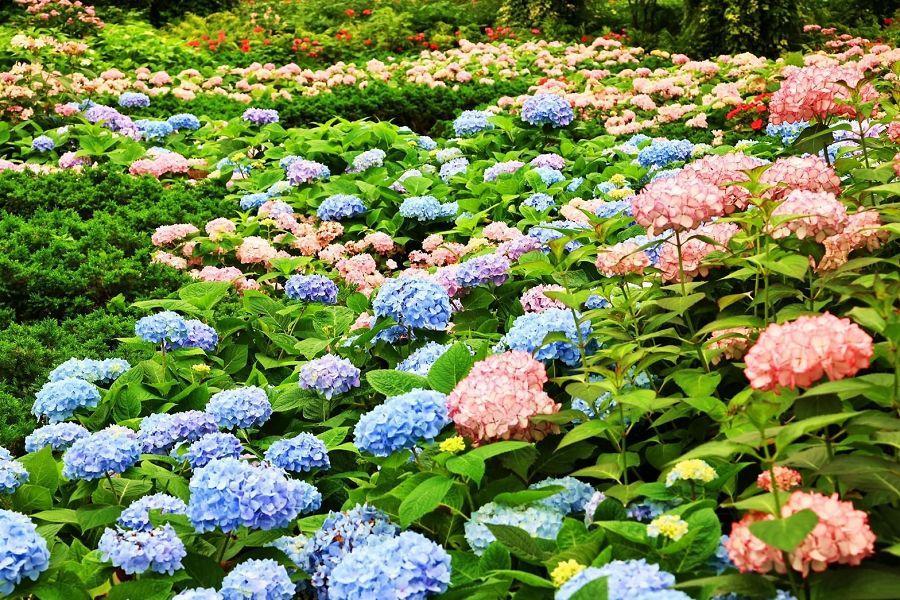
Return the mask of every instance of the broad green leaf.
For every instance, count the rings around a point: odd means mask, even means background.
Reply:
[[[438,475],[425,480],[408,493],[399,506],[399,513],[400,523],[403,527],[407,527],[413,522],[437,508],[445,498],[448,492],[453,485],[453,480],[443,476]]]
[[[453,345],[438,358],[431,367],[428,374],[428,380],[432,388],[448,395],[460,380],[469,372],[474,362],[474,358],[466,345],[462,343],[457,343]]]
[[[488,529],[492,532],[496,539],[508,549],[515,556],[526,562],[534,564],[541,564],[551,556],[550,552],[540,546],[538,542],[527,532],[517,527],[507,525],[493,524],[487,524]]]
[[[51,494],[56,492],[59,484],[59,467],[53,455],[51,446],[46,446],[37,452],[27,454],[19,459],[22,464],[29,473],[29,483],[46,488]]]
[[[408,392],[414,389],[429,389],[429,384],[427,379],[416,374],[393,370],[373,370],[366,373],[366,379],[373,389],[382,394],[388,397],[400,395]]]
[[[804,509],[786,518],[758,521],[749,525],[750,532],[759,539],[769,545],[787,552],[791,552],[802,542],[818,523],[819,519],[815,512],[809,509]]]

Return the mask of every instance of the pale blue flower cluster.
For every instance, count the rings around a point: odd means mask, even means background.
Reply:
[[[94,480],[123,472],[132,466],[140,459],[141,445],[134,431],[118,425],[111,425],[106,428],[75,441],[66,451],[63,456],[63,476],[70,480]]]
[[[373,303],[374,314],[380,318],[389,317],[405,328],[437,330],[445,330],[451,318],[451,308],[449,295],[441,285],[432,280],[415,277],[401,277],[387,280],[381,287]]]
[[[276,441],[266,450],[265,459],[276,466],[290,472],[306,472],[315,469],[330,469],[330,461],[325,443],[311,433],[303,432],[291,438],[284,438]]]
[[[483,176],[485,182],[490,182],[494,181],[500,176],[514,173],[524,166],[523,162],[516,160],[497,162],[485,170]]]
[[[53,139],[45,135],[41,135],[34,138],[31,145],[32,149],[39,152],[46,152],[54,149],[56,145]]]
[[[580,589],[588,583],[600,577],[607,577],[608,600],[633,600],[645,594],[672,589],[675,583],[675,577],[671,574],[660,569],[658,565],[650,563],[643,559],[638,560],[615,560],[600,567],[590,567],[577,574],[564,584],[556,593],[555,600],[568,600]]]
[[[531,125],[536,126],[550,125],[555,128],[568,126],[574,119],[574,112],[568,100],[555,94],[541,93],[527,98],[523,104],[520,115],[522,120]]]
[[[533,172],[537,173],[546,186],[550,186],[554,184],[565,180],[565,176],[559,170],[548,167],[538,167],[533,169]]]
[[[26,516],[10,510],[0,509],[0,597],[12,594],[16,585],[26,578],[36,581],[40,574],[49,567],[50,554],[45,539],[37,533],[35,524]]]
[[[377,537],[351,551],[332,571],[329,586],[329,600],[351,600],[401,598],[408,600],[424,600],[431,595],[443,593],[449,585],[451,570],[450,557],[442,547],[416,532],[407,531],[393,537]]]
[[[101,394],[98,388],[89,382],[77,378],[70,377],[46,383],[36,394],[35,401],[32,408],[32,413],[37,417],[45,416],[50,423],[56,423],[69,418],[78,410],[82,408],[93,408],[97,406],[101,398]]]
[[[324,221],[340,221],[351,218],[366,212],[366,206],[358,196],[346,194],[334,194],[324,199],[317,209],[317,216]]]
[[[440,178],[445,182],[450,181],[454,176],[464,174],[466,173],[469,163],[468,159],[464,157],[457,157],[443,163],[439,171]]]
[[[265,390],[255,386],[225,390],[214,394],[210,399],[207,405],[206,410],[220,427],[227,429],[238,428],[245,429],[262,425],[269,419],[272,413],[272,407]]]
[[[174,345],[179,345],[189,336],[190,330],[188,325],[184,318],[172,311],[164,311],[141,318],[135,323],[135,334],[145,341],[157,344],[165,342]]]
[[[729,535],[722,535],[720,538],[719,544],[715,552],[710,558],[708,562],[709,568],[719,574],[721,574],[730,569],[735,569],[735,565],[730,558],[726,545],[729,539]]]
[[[53,451],[63,451],[72,445],[76,440],[89,435],[89,431],[80,424],[65,422],[53,424],[44,426],[37,429],[27,436],[25,440],[25,450],[30,453],[39,451],[46,446],[50,446]]]
[[[545,193],[535,193],[530,196],[521,203],[538,211],[544,211],[549,209],[556,204],[554,199],[549,195]]]
[[[184,412],[174,413],[155,413],[143,418],[138,431],[138,439],[141,444],[141,448],[143,453],[166,455],[176,446],[181,443],[189,443],[197,440],[204,435],[218,431],[217,423],[213,416],[205,412],[194,410],[189,410]]]
[[[399,213],[405,218],[415,219],[422,222],[427,221],[431,221],[455,216],[458,210],[458,205],[454,202],[443,204],[436,198],[430,195],[424,196],[412,196],[404,199],[399,208]]]
[[[511,350],[521,350],[533,354],[536,359],[544,361],[559,360],[569,366],[577,365],[581,359],[580,345],[586,345],[591,331],[590,321],[585,321],[578,325],[571,310],[551,308],[539,313],[528,313],[517,317],[508,331],[501,340],[501,344]],[[569,341],[553,341],[544,345],[544,339],[551,333],[562,333]]]
[[[213,460],[221,458],[239,458],[243,450],[240,440],[231,433],[211,433],[203,436],[185,449],[177,448],[172,451],[172,457],[186,460],[192,469],[197,469],[206,465]]]
[[[158,493],[139,498],[123,510],[116,523],[122,527],[137,530],[149,530],[153,527],[150,521],[150,510],[158,510],[163,514],[186,514],[187,506],[181,499],[164,493]]]
[[[618,201],[609,201],[599,205],[594,211],[595,215],[601,218],[611,218],[620,215],[633,216],[633,209],[630,201],[626,200],[622,200]]]
[[[167,119],[168,124],[175,130],[198,130],[201,126],[201,122],[196,116],[190,113],[179,113],[171,116]]]
[[[239,564],[223,579],[220,594],[223,600],[290,600],[294,598],[296,586],[291,580],[286,569],[275,561],[270,559],[250,559]]]
[[[132,366],[126,360],[116,358],[100,360],[90,359],[77,359],[73,357],[62,363],[52,370],[48,377],[49,381],[57,381],[68,378],[77,378],[92,383],[108,383],[114,381]]]
[[[277,110],[273,109],[267,109],[252,107],[245,110],[241,118],[245,121],[257,125],[265,125],[279,122],[279,115]]]
[[[651,144],[640,149],[637,156],[637,162],[642,166],[646,168],[663,168],[673,163],[686,161],[690,156],[695,145],[687,139],[677,140],[660,139],[652,141]]]
[[[29,473],[21,463],[13,460],[0,459],[0,494],[12,494],[23,484],[28,482],[29,478]]]
[[[328,399],[348,391],[353,388],[359,387],[359,380],[360,370],[353,365],[351,361],[333,354],[327,354],[319,358],[306,363],[301,369],[298,382],[300,388],[319,392]]]
[[[810,124],[806,120],[793,123],[781,123],[777,125],[769,123],[765,129],[766,135],[779,138],[784,146],[790,146]]]
[[[223,600],[221,595],[215,590],[211,588],[195,588],[191,589],[185,590],[174,596],[172,600]]]
[[[149,96],[143,93],[137,92],[124,92],[119,96],[118,101],[119,106],[126,108],[142,108],[149,107],[151,102]]]
[[[311,182],[317,180],[322,180],[330,178],[330,169],[324,164],[309,160],[303,159],[297,159],[289,164],[286,170],[286,174],[290,182],[294,185],[298,185]]]
[[[504,256],[498,253],[491,253],[472,258],[460,264],[456,272],[456,283],[463,288],[469,288],[487,284],[502,285],[509,277],[510,261]]]
[[[296,565],[302,564],[306,559],[306,552],[310,542],[310,538],[305,535],[299,535],[295,536],[283,536],[273,541],[271,546],[280,550]]]
[[[595,492],[593,487],[571,476],[560,478],[549,478],[528,486],[531,490],[549,486],[561,486],[565,489],[549,497],[539,500],[538,504],[542,505],[567,515],[584,512],[587,504],[591,499]]]
[[[351,165],[347,168],[347,173],[360,173],[372,168],[376,168],[382,166],[386,155],[385,151],[377,148],[365,151],[353,158]]]
[[[241,197],[239,202],[241,210],[248,211],[257,209],[270,199],[270,196],[266,193],[253,193],[249,194],[245,194]]]
[[[568,230],[581,230],[589,228],[586,225],[572,221],[566,220],[555,220],[531,227],[526,234],[529,236],[538,239],[549,250],[548,243],[553,240],[568,236],[573,234]],[[584,244],[576,240],[571,240],[565,244],[565,251],[571,252]]]
[[[462,150],[456,147],[451,147],[438,150],[435,154],[435,159],[439,164],[443,164],[448,162],[456,158],[462,157]]]
[[[590,526],[593,522],[596,511],[600,504],[606,499],[606,495],[603,492],[595,491],[584,507],[584,521],[585,525]]]
[[[414,389],[409,392],[388,398],[385,402],[361,416],[354,430],[354,441],[357,447],[376,456],[385,457],[399,450],[413,448],[420,442],[431,442],[449,422],[448,412],[445,395],[435,391]]]
[[[495,127],[489,120],[491,114],[485,111],[473,110],[465,110],[453,122],[454,133],[458,137],[466,137],[473,136],[483,131],[491,130]]]
[[[205,466],[195,470],[189,484],[190,496],[187,512],[188,517],[195,529],[201,533],[218,528],[225,532],[230,532],[242,527],[265,530],[285,527],[300,514],[320,508],[322,496],[316,488],[305,482],[289,478],[283,470],[266,464],[253,464],[230,458],[212,460]]]
[[[143,139],[151,141],[163,139],[174,132],[174,128],[167,121],[151,119],[142,119],[135,121],[135,125],[140,132]]]
[[[410,372],[422,376],[426,376],[434,362],[449,348],[449,344],[440,344],[434,341],[430,341],[413,352],[405,359],[398,364],[396,368],[399,371]]]
[[[171,575],[182,568],[182,560],[187,554],[185,547],[170,524],[166,524],[159,528],[147,530],[132,530],[128,531],[106,528],[98,544],[102,560],[110,562],[116,567],[121,569],[127,574],[140,574],[149,570],[157,573]]]
[[[418,138],[416,143],[418,147],[424,150],[429,151],[433,150],[437,148],[437,144],[431,137],[426,135],[423,135]]]
[[[566,187],[566,191],[570,192],[574,192],[584,183],[585,179],[579,176],[572,179],[572,180]]]
[[[651,141],[651,137],[645,134],[638,133],[634,135],[625,142],[616,147],[621,151],[633,155],[637,154],[645,143]]]
[[[545,506],[523,506],[511,507],[491,502],[482,506],[471,515],[470,519],[464,526],[466,540],[476,555],[480,556],[489,545],[497,539],[488,529],[487,524],[514,526],[524,530],[533,537],[552,540],[556,539],[563,522],[563,514]]]
[[[605,308],[610,306],[609,301],[601,296],[596,294],[591,294],[584,303],[584,307],[589,310]]]
[[[188,328],[188,332],[187,336],[176,342],[164,342],[165,348],[170,350],[189,348],[198,348],[208,352],[214,351],[218,344],[219,339],[218,334],[214,328],[196,319],[184,320]]]
[[[321,275],[306,275],[294,274],[284,283],[285,295],[292,300],[306,302],[316,302],[331,305],[337,303],[338,287],[333,281],[326,277]]]

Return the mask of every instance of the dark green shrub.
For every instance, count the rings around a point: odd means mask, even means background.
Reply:
[[[775,56],[797,43],[802,23],[799,12],[799,3],[794,0],[685,0],[682,43],[685,50],[697,56],[711,56],[726,53],[750,52],[770,56]]]

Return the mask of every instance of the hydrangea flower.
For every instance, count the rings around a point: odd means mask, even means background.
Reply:
[[[792,234],[801,239],[808,237],[818,242],[843,231],[848,222],[846,207],[831,192],[815,192],[803,190],[793,190],[785,198],[772,212],[772,217],[779,223],[771,227],[770,235],[776,239],[787,237]]]
[[[555,128],[568,126],[574,119],[574,112],[568,100],[555,94],[539,93],[526,99],[522,106],[520,115],[523,121],[533,126],[549,125]]]
[[[412,196],[404,199],[399,208],[399,214],[406,218],[415,219],[420,222],[437,220],[450,217],[456,215],[458,208],[457,204],[454,202],[443,204],[435,197],[430,195],[424,196]]]
[[[647,528],[647,536],[650,538],[656,538],[661,535],[673,541],[678,541],[687,533],[689,528],[688,523],[676,515],[662,515],[651,521]]]
[[[453,122],[454,133],[458,137],[468,137],[473,136],[483,131],[494,129],[494,125],[488,120],[491,114],[485,111],[473,110],[465,110]]]
[[[0,509],[0,596],[10,595],[21,581],[26,578],[36,581],[41,573],[49,567],[50,554],[45,539],[37,533],[35,524],[26,516],[10,510]]]
[[[172,311],[163,311],[158,313],[144,317],[137,321],[135,325],[135,334],[145,341],[157,344],[165,342],[174,345],[179,345],[190,335],[190,329],[184,318]]]
[[[635,221],[646,228],[650,236],[669,229],[683,231],[693,229],[712,218],[726,214],[725,199],[725,192],[714,185],[701,180],[687,170],[674,177],[653,181],[643,188],[640,193],[631,198],[631,202]]]
[[[221,391],[213,395],[208,402],[206,410],[213,418],[219,427],[229,429],[237,427],[245,429],[262,425],[269,419],[272,413],[272,407],[264,389],[254,386]]]
[[[617,201],[613,201],[605,202],[599,205],[594,212],[597,217],[602,218],[612,218],[619,215],[633,216],[631,202],[627,200],[621,200]]]
[[[422,376],[427,376],[429,370],[436,360],[450,347],[449,344],[440,344],[436,342],[430,341],[413,352],[405,359],[398,364],[396,368],[397,370],[416,374]]]
[[[506,175],[514,173],[524,166],[523,162],[515,160],[499,162],[487,168],[484,172],[483,177],[485,182],[492,182],[502,175]]]
[[[775,476],[775,483],[779,490],[784,491],[789,491],[802,485],[802,477],[800,473],[794,469],[782,466],[774,466],[772,470]],[[757,479],[756,484],[758,488],[771,492],[772,490],[772,471],[766,470],[761,472]]]
[[[126,108],[142,108],[149,107],[151,102],[149,96],[143,93],[137,92],[124,92],[119,96],[118,101],[119,106]]]
[[[223,600],[222,596],[216,590],[209,588],[195,588],[191,589],[185,590],[174,596],[172,600]]]
[[[324,199],[317,209],[317,216],[324,221],[340,221],[351,218],[366,212],[366,206],[360,198],[354,195],[342,194],[335,194]]]
[[[177,342],[164,342],[165,348],[170,349],[198,348],[210,353],[217,347],[219,339],[218,334],[214,328],[196,319],[184,320],[188,328],[188,335],[184,338]]]
[[[192,469],[197,469],[206,465],[213,460],[221,458],[239,458],[243,450],[240,440],[231,433],[210,433],[203,436],[189,446],[182,453],[180,448],[175,448],[172,452],[172,456],[186,460]]]
[[[306,555],[310,542],[310,538],[304,535],[299,535],[295,536],[283,536],[273,541],[271,546],[280,550],[296,565],[304,564],[306,559]]]
[[[707,462],[700,459],[691,459],[678,462],[668,473],[665,481],[666,487],[671,487],[678,481],[698,481],[702,483],[708,483],[713,481],[717,476],[716,471]]]
[[[535,193],[530,196],[521,203],[538,211],[545,211],[556,205],[555,201],[552,197],[545,193]]]
[[[53,424],[44,426],[37,429],[27,436],[25,440],[25,450],[30,453],[39,451],[46,446],[50,446],[53,451],[63,451],[72,445],[76,440],[88,436],[90,432],[80,424],[65,422]]]
[[[406,531],[395,537],[375,537],[366,544],[355,548],[336,565],[331,574],[328,591],[330,600],[356,600],[362,598],[403,598],[409,600],[424,600],[430,595],[443,593],[449,585],[451,569],[450,557],[444,549],[419,533]]]
[[[329,400],[336,395],[344,393],[355,387],[359,387],[359,380],[360,370],[348,360],[333,354],[328,354],[307,363],[301,368],[298,384],[303,389],[314,390],[322,394]]]
[[[138,431],[138,440],[141,444],[142,452],[153,454],[167,454],[178,444],[182,442],[192,442],[206,434],[218,431],[217,423],[210,414],[194,410],[177,413],[155,413],[143,418]]]
[[[201,126],[201,122],[196,116],[190,113],[179,113],[169,117],[167,120],[168,124],[175,130],[198,130]]]
[[[31,413],[37,417],[46,416],[50,423],[57,423],[74,415],[76,411],[82,408],[95,408],[102,397],[97,387],[86,381],[71,377],[55,381],[48,382],[37,392]]]
[[[418,138],[416,142],[418,147],[424,150],[429,151],[433,150],[437,148],[437,144],[430,136],[424,135]]]
[[[599,506],[606,498],[606,496],[603,492],[595,491],[584,507],[584,522],[588,527],[593,522],[596,511]]]
[[[530,313],[517,317],[501,342],[503,346],[512,350],[520,350],[533,354],[536,359],[544,361],[559,360],[568,366],[577,365],[581,359],[580,345],[586,345],[591,331],[591,326],[589,320],[578,324],[571,310],[552,308],[539,313]],[[551,333],[562,333],[571,342],[555,341],[544,345],[544,339]]]
[[[164,526],[146,531],[135,530],[127,531],[106,528],[98,544],[102,560],[111,562],[114,566],[121,569],[127,574],[140,574],[149,570],[157,573],[171,575],[182,568],[182,560],[187,554],[183,543],[169,523]]]
[[[290,163],[286,170],[286,174],[289,181],[294,185],[298,185],[318,180],[328,179],[330,176],[330,169],[325,165],[317,162],[304,159],[299,159]]]
[[[550,486],[561,486],[565,489],[551,496],[542,499],[537,503],[567,515],[574,513],[584,512],[587,504],[591,499],[595,492],[594,488],[588,484],[584,483],[573,477],[568,476],[560,478],[549,478],[530,485],[528,489],[537,489]]]
[[[464,526],[466,541],[476,555],[480,556],[489,545],[496,540],[486,524],[514,526],[524,530],[533,537],[555,540],[563,523],[563,514],[545,506],[523,506],[511,507],[491,502],[482,506],[474,512]]]
[[[29,478],[29,473],[21,463],[13,460],[0,459],[0,494],[12,494],[23,484],[28,482]]]
[[[122,527],[130,529],[147,531],[153,528],[150,519],[150,510],[158,510],[163,514],[186,514],[187,506],[181,499],[164,493],[158,493],[142,497],[134,501],[126,508],[122,512],[116,523]]]
[[[131,367],[127,360],[115,358],[102,360],[88,359],[77,359],[73,357],[62,363],[52,370],[48,377],[49,381],[57,381],[68,378],[77,378],[92,383],[106,383],[114,381]]]
[[[560,155],[553,153],[545,153],[537,156],[529,162],[529,165],[536,168],[543,167],[554,169],[560,171],[565,167],[565,159]]]
[[[584,183],[585,179],[582,177],[575,177],[566,187],[566,191],[570,192],[574,192]]]
[[[646,168],[663,168],[675,162],[683,162],[690,158],[695,145],[687,139],[677,140],[659,139],[646,146],[639,150],[637,157],[637,162],[642,166]]]
[[[650,500],[646,500],[639,503],[634,503],[626,507],[626,515],[631,519],[642,522],[648,522],[660,515],[671,507],[663,503]]]
[[[553,299],[544,294],[547,292],[565,292],[564,287],[557,285],[545,285],[541,284],[527,290],[522,295],[519,300],[525,313],[539,313],[553,308],[558,309],[566,309],[565,305],[562,301]]]
[[[258,125],[265,125],[279,122],[279,115],[277,110],[273,109],[265,109],[252,107],[245,110],[241,117],[243,121]]]
[[[386,457],[399,450],[413,448],[418,442],[432,441],[450,421],[447,413],[446,396],[438,392],[419,389],[414,389],[407,393],[391,397],[371,411],[362,415],[354,430],[355,442],[357,447],[376,456]]]
[[[556,220],[531,227],[528,231],[527,235],[540,241],[544,248],[549,252],[549,242],[558,239],[574,234],[566,230],[584,230],[588,228],[585,224],[567,220]],[[582,246],[582,243],[576,240],[571,240],[565,244],[565,251],[570,252]]]
[[[417,277],[402,277],[387,280],[381,287],[373,303],[373,311],[378,318],[390,317],[400,326],[415,329],[446,330],[451,317],[451,308],[449,295],[441,285],[431,280]]]
[[[289,298],[296,301],[311,302],[317,302],[330,305],[335,304],[337,300],[338,290],[337,286],[333,281],[322,275],[301,275],[297,274],[290,277],[285,283],[285,295]]]
[[[382,166],[385,158],[386,154],[383,150],[376,148],[361,153],[354,158],[351,164],[347,169],[347,173],[360,173],[369,169]]]
[[[63,476],[70,480],[94,480],[123,472],[132,466],[140,459],[141,445],[134,431],[118,425],[111,425],[106,428],[75,441],[63,455]]]
[[[278,439],[266,450],[265,459],[276,466],[291,472],[306,472],[315,469],[330,469],[330,461],[325,443],[310,433],[303,432],[291,438]]]
[[[296,586],[291,580],[285,568],[274,560],[268,559],[251,559],[238,564],[224,579],[222,583],[220,593],[223,600],[290,600],[294,598]]]
[[[492,253],[475,257],[460,264],[456,272],[456,282],[461,287],[466,288],[489,284],[502,285],[509,277],[510,262],[506,257],[498,253]]]
[[[224,458],[211,461],[205,466],[195,470],[189,484],[190,494],[187,515],[195,529],[201,533],[218,528],[225,532],[230,532],[240,527],[267,530],[285,527],[300,514],[318,509],[321,504],[321,494],[310,484],[289,478],[282,469],[264,464],[255,465],[232,458]]]
[[[468,159],[464,157],[456,157],[442,164],[439,173],[440,178],[445,182],[449,182],[454,176],[466,173],[469,163]]]
[[[554,184],[565,180],[564,176],[559,170],[548,167],[538,167],[533,169],[533,172],[537,173],[546,186],[550,186]]]
[[[141,134],[142,138],[146,140],[161,140],[173,133],[174,129],[167,121],[148,119],[135,120],[135,125]]]
[[[573,577],[556,592],[555,600],[568,600],[580,589],[590,582],[601,577],[607,577],[608,600],[633,600],[645,594],[663,591],[671,589],[675,583],[674,575],[660,569],[658,565],[650,563],[643,559],[638,560],[615,560],[600,567],[590,567],[582,571]]]
[[[54,149],[56,145],[53,139],[45,135],[41,135],[34,138],[31,145],[32,149],[39,152],[47,152]]]
[[[252,193],[250,194],[244,194],[241,198],[239,203],[241,210],[248,211],[257,209],[271,199],[267,193]]]

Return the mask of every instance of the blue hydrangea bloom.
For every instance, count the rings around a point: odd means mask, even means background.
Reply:
[[[418,442],[431,442],[450,421],[448,415],[445,395],[438,392],[419,389],[414,389],[407,393],[388,398],[384,403],[361,416],[354,431],[354,441],[357,447],[381,458],[399,450],[413,448]]]
[[[290,472],[306,472],[315,469],[330,469],[330,461],[326,447],[323,441],[309,433],[303,432],[292,438],[286,438],[275,441],[268,449],[265,454],[265,459],[276,466]]]
[[[436,342],[430,341],[413,352],[404,360],[397,365],[396,370],[413,373],[422,376],[426,376],[434,362],[450,347],[449,344],[440,344]]]
[[[265,193],[253,193],[243,195],[240,200],[240,208],[245,211],[249,211],[257,209],[270,199],[269,195]]]
[[[133,431],[125,427],[115,425],[111,426],[75,441],[63,455],[63,476],[70,480],[94,480],[123,472],[132,466],[140,459],[141,445]]]
[[[643,559],[638,560],[615,560],[601,567],[590,567],[577,574],[562,586],[556,593],[555,600],[568,600],[580,589],[589,582],[601,577],[607,577],[608,596],[609,600],[631,600],[643,594],[671,589],[675,582],[674,575],[660,569],[658,565],[649,563]]]
[[[566,187],[566,191],[571,192],[575,192],[585,181],[583,177],[575,177]]]
[[[56,145],[53,139],[45,135],[41,135],[33,139],[31,146],[33,150],[41,152],[46,152],[54,149]]]
[[[279,160],[279,167],[285,170],[292,164],[297,161],[302,159],[302,157],[297,155],[286,155]]]
[[[247,109],[246,109],[242,115],[242,119],[247,122],[257,125],[264,125],[279,122],[279,115],[277,110],[273,109],[265,109],[252,107]]]
[[[351,551],[332,571],[329,586],[329,600],[346,600],[403,598],[407,600],[424,600],[433,594],[439,594],[445,592],[450,582],[451,564],[450,557],[442,547],[416,532],[406,531],[394,537],[377,537]]]
[[[530,313],[517,317],[508,332],[502,339],[501,343],[512,350],[521,350],[533,354],[536,359],[544,361],[559,360],[569,366],[577,365],[581,359],[580,342],[586,344],[592,328],[589,321],[582,322],[579,327],[572,312],[566,309],[551,308],[539,313]],[[571,342],[557,341],[544,344],[544,338],[552,332],[564,334]]]
[[[589,310],[604,308],[610,306],[609,301],[601,296],[596,294],[592,294],[594,295],[589,296],[585,302],[584,307]]]
[[[424,135],[417,138],[417,143],[418,147],[427,151],[433,150],[437,148],[437,143],[429,136]]]
[[[0,596],[10,595],[16,586],[25,578],[37,580],[40,574],[48,568],[50,555],[45,539],[37,533],[35,524],[26,516],[10,510],[0,509]]]
[[[206,410],[215,420],[219,427],[229,429],[237,427],[245,429],[262,425],[269,419],[272,413],[271,404],[264,390],[255,386],[247,386],[247,387],[221,391],[213,395],[208,402]]]
[[[765,133],[770,136],[780,138],[781,142],[784,146],[788,146],[794,142],[799,136],[809,125],[805,120],[793,123],[782,123],[775,125],[770,123],[766,125]]]
[[[144,317],[137,321],[135,325],[135,334],[145,341],[157,344],[165,342],[175,345],[182,343],[189,335],[190,329],[184,318],[172,311],[164,311]]]
[[[533,169],[534,172],[538,174],[545,185],[549,186],[564,180],[565,176],[559,170],[548,167],[538,167]]]
[[[121,107],[132,108],[141,107],[141,108],[150,106],[150,98],[146,94],[138,92],[123,92],[118,99],[118,103]]]
[[[471,515],[470,519],[464,526],[466,540],[476,555],[480,556],[489,545],[496,539],[485,524],[498,524],[514,526],[524,530],[533,537],[554,540],[562,527],[563,515],[559,512],[544,506],[525,506],[511,507],[491,502],[482,506]]]
[[[369,169],[382,166],[385,158],[386,154],[383,150],[376,148],[361,153],[355,157],[347,170],[348,173],[360,173]]]
[[[651,521],[671,508],[666,504],[651,500],[645,500],[639,503],[634,503],[626,507],[626,513],[629,518],[637,521],[646,522]]]
[[[220,593],[223,600],[293,600],[296,586],[291,580],[284,566],[271,559],[251,559],[238,564],[223,580]]]
[[[545,249],[549,249],[549,241],[572,235],[574,234],[568,230],[588,229],[586,225],[572,221],[566,220],[556,220],[532,227],[528,230],[527,235],[540,240]],[[565,244],[565,251],[571,252],[584,244],[576,240],[571,240]]]
[[[281,180],[274,183],[266,190],[265,194],[271,197],[275,197],[287,192],[293,188],[290,182],[285,180]]]
[[[629,154],[636,154],[639,152],[639,148],[643,146],[647,142],[652,141],[651,137],[645,134],[638,133],[634,135],[625,142],[617,146],[620,150]]]
[[[298,535],[296,536],[283,536],[272,542],[271,546],[280,550],[296,565],[305,564],[307,553],[310,543],[310,538],[304,535]]]
[[[198,348],[208,352],[215,350],[218,344],[219,338],[218,334],[214,328],[196,319],[184,320],[188,328],[188,335],[184,338],[177,342],[164,342],[164,346],[170,350],[189,348]]]
[[[415,277],[401,277],[387,280],[381,287],[373,303],[374,314],[379,318],[390,317],[401,326],[416,329],[445,330],[451,318],[451,308],[449,295],[441,285],[432,280]]]
[[[710,557],[708,564],[710,569],[716,572],[716,574],[721,574],[730,569],[734,569],[736,568],[729,555],[726,545],[729,539],[729,535],[722,535],[720,538],[719,544],[714,555]]]
[[[491,115],[487,111],[471,110],[465,110],[453,122],[454,131],[456,136],[465,137],[473,136],[483,131],[494,129],[494,125],[488,120]]]
[[[534,126],[550,125],[555,128],[565,127],[574,120],[574,112],[568,100],[555,94],[541,93],[527,98],[523,104],[520,115],[523,121]]]
[[[171,452],[173,457],[186,460],[192,469],[197,469],[206,465],[213,460],[221,458],[239,458],[243,450],[240,440],[231,433],[210,433],[203,436],[182,451],[182,447],[176,448]]]
[[[606,498],[606,496],[603,492],[595,491],[584,507],[584,521],[585,525],[589,526],[593,523],[595,514],[598,507]]]
[[[438,199],[430,195],[424,196],[412,196],[404,199],[399,208],[399,213],[405,218],[411,218],[420,221],[430,221],[450,217],[455,215],[458,209],[455,202],[445,204],[441,204]]]
[[[312,302],[317,302],[331,305],[337,303],[338,287],[334,282],[325,276],[317,275],[301,275],[297,274],[290,277],[285,284],[285,293],[287,297],[295,301]]]
[[[659,140],[655,140],[649,145],[641,149],[638,153],[637,160],[640,165],[646,168],[654,167],[657,168],[663,168],[675,162],[682,162],[691,157],[691,153],[694,147],[693,143],[686,139],[678,140],[672,140],[663,139]]]
[[[0,494],[12,494],[23,484],[28,482],[29,478],[29,473],[22,464],[16,461],[4,459],[0,461]]]
[[[776,595],[772,600],[798,600],[793,594],[784,590],[777,590]]]
[[[306,363],[301,369],[298,382],[301,389],[314,390],[324,395],[328,400],[335,395],[341,394],[359,386],[359,380],[360,370],[353,365],[350,361],[333,354],[326,354],[324,356]]]
[[[167,120],[168,124],[175,130],[198,130],[201,126],[201,122],[196,116],[190,113],[179,113],[169,117]]]
[[[549,497],[540,500],[539,504],[565,514],[585,512],[585,507],[592,497],[595,491],[593,487],[571,476],[560,478],[549,478],[529,486],[530,490],[548,486],[561,486],[565,489]]]
[[[346,194],[335,194],[324,199],[317,209],[317,216],[324,221],[341,221],[362,214],[366,212],[366,206],[358,196]]]
[[[182,560],[187,553],[183,543],[171,525],[167,524],[162,527],[145,531],[140,530],[126,531],[106,528],[98,544],[102,560],[108,561],[128,574],[140,574],[149,570],[157,573],[171,575],[182,568]]]
[[[186,514],[187,506],[181,499],[164,493],[158,493],[152,495],[144,496],[136,500],[123,510],[116,523],[122,527],[130,529],[146,531],[153,528],[149,518],[151,510],[158,510],[163,514]]]
[[[195,410],[176,413],[155,413],[143,418],[138,431],[138,439],[141,444],[142,452],[153,454],[167,454],[179,443],[196,441],[204,435],[218,431],[217,422],[211,414]]]
[[[161,140],[173,133],[174,129],[167,121],[144,119],[135,121],[135,124],[141,134],[143,139],[148,140]]]
[[[93,408],[97,406],[101,398],[100,390],[89,382],[71,377],[55,381],[48,382],[37,392],[32,412],[36,417],[46,416],[50,423],[56,423],[64,420],[74,415],[77,410],[83,408]]]
[[[601,218],[609,218],[620,215],[633,216],[633,211],[631,203],[627,200],[621,200],[619,201],[612,201],[606,202],[597,207],[595,211],[595,215]]]
[[[243,526],[252,529],[269,530],[288,526],[299,514],[317,510],[321,504],[321,495],[316,488],[307,483],[289,478],[282,469],[265,464],[253,464],[230,458],[212,460],[205,466],[195,470],[189,484],[190,496],[187,513],[194,528],[201,533],[218,528],[227,533]]]
[[[445,182],[450,181],[454,176],[464,174],[467,170],[470,161],[464,157],[457,157],[443,163],[439,171],[440,178]]]
[[[209,588],[195,588],[191,589],[185,590],[174,596],[172,600],[223,600],[222,596],[216,590]]]
[[[460,287],[467,288],[488,284],[501,285],[507,281],[510,262],[506,257],[498,253],[492,253],[472,258],[460,264],[456,272],[456,282]]]
[[[659,590],[639,593],[637,596],[629,596],[629,600],[691,600],[693,599],[682,591],[671,589],[666,590]]]
[[[76,440],[89,435],[89,431],[80,424],[65,422],[53,424],[44,426],[37,429],[25,438],[25,450],[30,453],[39,451],[46,446],[50,446],[53,451],[61,451],[66,449],[72,445]]]
[[[530,207],[538,211],[544,211],[549,209],[556,204],[554,199],[549,195],[545,193],[534,193],[522,202],[523,205]]]
[[[13,456],[12,455],[6,448],[0,447],[0,460],[13,460]]]
[[[51,381],[57,381],[67,378],[76,378],[93,383],[106,383],[114,381],[131,367],[127,360],[115,358],[100,360],[70,358],[53,369],[47,378]]]

